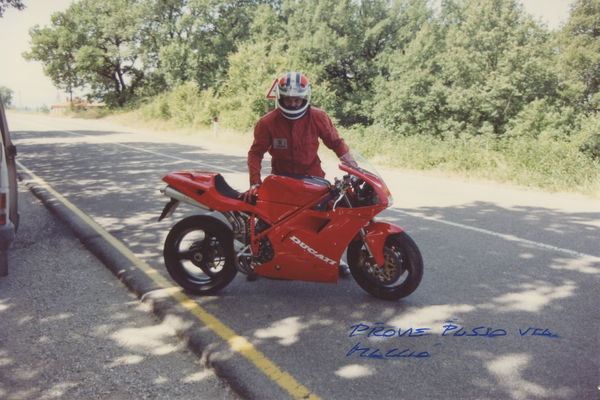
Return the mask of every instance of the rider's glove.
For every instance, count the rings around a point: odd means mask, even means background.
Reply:
[[[260,184],[254,184],[250,186],[250,187],[247,191],[241,194],[241,199],[245,202],[252,204],[255,204],[255,201],[258,193],[258,189],[260,186]]]
[[[339,158],[342,162],[347,164],[353,167],[358,167],[358,165],[356,161],[349,151]]]

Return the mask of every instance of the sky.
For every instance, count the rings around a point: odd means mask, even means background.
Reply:
[[[0,86],[4,86],[13,90],[13,106],[20,108],[27,108],[36,109],[42,107],[50,107],[52,104],[65,101],[68,96],[63,92],[58,90],[44,74],[42,63],[33,61],[24,61],[22,53],[28,51],[30,44],[29,29],[35,25],[46,26],[50,25],[50,17],[53,13],[66,10],[74,0],[22,0],[26,6],[25,10],[8,9],[0,20]],[[568,18],[570,4],[575,0],[523,0],[524,10],[553,29],[559,28]]]

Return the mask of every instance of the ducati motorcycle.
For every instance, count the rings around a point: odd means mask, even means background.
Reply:
[[[381,176],[358,153],[352,152],[357,165],[342,163],[338,167],[346,174],[331,183],[323,178],[283,175],[268,175],[258,189],[257,197],[250,202],[242,201],[241,193],[231,187],[220,173],[203,171],[185,171],[171,172],[162,179],[167,185],[163,193],[170,198],[159,219],[172,215],[178,205],[183,203],[205,210],[202,215],[189,216],[176,223],[169,232],[164,243],[164,260],[168,273],[185,291],[201,295],[214,294],[231,282],[238,272],[253,277],[260,276],[273,279],[336,283],[339,277],[339,263],[345,251],[350,273],[361,288],[377,298],[394,300],[408,296],[419,286],[423,272],[423,260],[417,245],[401,227],[386,222],[376,221],[374,217],[393,203],[392,196]]]

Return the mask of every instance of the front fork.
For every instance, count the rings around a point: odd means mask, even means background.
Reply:
[[[390,235],[399,233],[403,231],[401,227],[388,223],[371,220],[367,225],[360,229],[359,234],[369,255],[379,267],[383,266],[385,262],[384,248],[386,239]],[[345,199],[347,207],[352,208],[352,204],[345,191],[342,192],[334,204],[334,208],[341,199]]]
[[[399,226],[384,222],[379,222],[371,221],[363,228],[361,228],[360,235],[369,254],[378,266],[383,266],[385,262],[384,249],[386,240],[389,235],[400,233],[404,230]]]

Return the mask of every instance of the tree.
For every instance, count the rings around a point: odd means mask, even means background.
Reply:
[[[141,21],[141,9],[137,0],[107,0],[100,2],[93,0],[84,0],[71,6],[72,16],[78,24],[81,33],[85,37],[75,56],[78,71],[92,91],[92,96],[103,100],[109,104],[120,106],[135,98],[136,91],[142,84],[144,76],[144,67],[141,63],[138,50],[139,46],[139,28]]]
[[[3,104],[7,107],[11,106],[14,92],[9,88],[2,86],[0,86],[0,98]]]
[[[32,39],[32,46],[30,51],[23,54],[25,59],[41,61],[44,66],[44,71],[46,75],[50,77],[54,85],[68,93],[71,101],[73,97],[73,92],[76,88],[84,86],[84,82],[80,74],[76,69],[76,61],[75,59],[77,51],[84,39],[81,34],[77,29],[76,22],[64,13],[56,13],[51,18],[53,28],[34,26],[30,31],[30,35]]]
[[[4,16],[3,15],[6,9],[10,7],[13,7],[19,10],[21,10],[25,8],[25,6],[22,2],[22,0],[0,0],[0,18]]]
[[[433,25],[428,24],[415,42],[410,45],[407,50],[395,53],[389,68],[393,72],[389,80],[380,81],[377,99],[389,104],[389,108],[378,107],[375,113],[391,127],[404,133],[428,133],[441,136],[474,135],[484,133],[503,134],[506,130],[506,124],[529,103],[539,98],[556,98],[558,87],[558,78],[552,68],[552,49],[549,44],[549,34],[526,15],[516,0],[444,1],[441,15]],[[385,100],[396,92],[395,101]]]
[[[386,58],[386,74],[382,74],[376,81],[376,93],[374,97],[373,113],[378,124],[382,125],[389,129],[406,135],[419,134],[440,135],[442,130],[441,123],[446,113],[447,99],[447,90],[440,78],[441,71],[443,67],[439,62],[439,56],[444,49],[445,44],[443,30],[437,23],[429,22],[423,25],[413,40],[401,47]]]
[[[249,38],[250,27],[257,9],[262,4],[270,2],[266,0],[189,0],[190,13],[194,15],[193,22],[194,26],[189,41],[192,46],[191,66],[193,78],[200,88],[218,87],[224,81],[229,66],[228,62],[229,56],[237,51],[239,44],[245,41]]]
[[[557,78],[553,73],[551,66],[552,50],[549,45],[549,35],[529,17],[525,15],[520,5],[514,0],[486,0],[482,1],[468,1],[465,10],[465,21],[461,24],[450,28],[447,37],[447,47],[440,60],[444,68],[444,77],[446,85],[452,92],[449,108],[452,119],[465,122],[477,130],[481,129],[486,123],[497,134],[503,133],[507,122],[514,116],[528,103],[538,98],[557,96]]]
[[[569,99],[573,99],[572,104],[586,112],[597,112],[600,106],[600,0],[577,0],[572,6],[569,20],[560,33],[558,39],[560,54],[559,58],[562,75],[566,84],[565,97]]]
[[[121,106],[135,98],[137,90],[142,87],[144,76],[144,67],[140,61],[139,52],[139,38],[141,15],[140,0],[108,0],[101,2],[93,0],[83,0],[73,4],[64,12],[55,14],[52,18],[52,26],[45,28],[36,27],[30,31],[32,42],[32,50],[24,55],[27,59],[40,61],[44,64],[45,70],[57,86],[70,90],[74,88],[89,88],[91,92],[90,97],[102,100],[113,106]]]
[[[367,124],[373,121],[372,112],[375,79],[388,67],[380,61],[387,54],[404,45],[414,34],[415,29],[432,14],[424,0],[400,0],[396,1],[378,0],[359,1],[311,0],[300,2],[289,1],[284,3],[282,12],[286,23],[288,48],[287,52],[297,68],[301,68],[318,86],[315,99],[318,104],[325,108],[344,125],[351,125],[357,123]]]
[[[145,0],[143,23],[140,36],[142,45],[141,49],[145,57],[145,63],[154,67],[154,72],[162,77],[168,87],[174,87],[190,81],[195,82],[200,90],[216,86],[224,80],[228,66],[228,56],[236,51],[240,43],[249,38],[249,28],[252,23],[256,8],[268,2],[264,0]]]
[[[147,66],[150,71],[149,75],[157,89],[172,88],[192,80],[191,56],[193,47],[190,42],[193,26],[194,16],[189,9],[189,0],[146,0],[143,4],[143,17],[139,35],[141,55],[143,64]]]
[[[240,45],[238,51],[229,55],[227,77],[219,91],[221,98],[219,102],[221,110],[219,117],[225,124],[241,131],[246,131],[253,127],[261,116],[273,108],[274,103],[273,99],[266,99],[266,95],[273,82],[274,78],[278,77],[284,70],[292,68],[288,61],[281,53],[279,48],[273,44],[265,41],[247,42]]]

